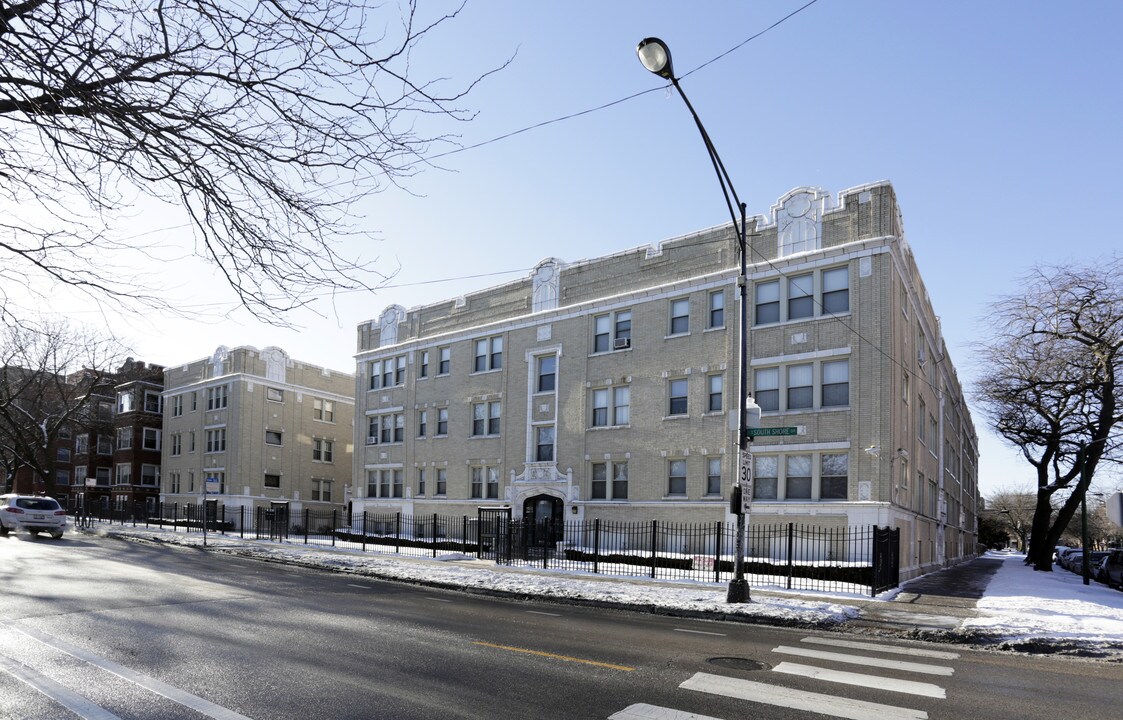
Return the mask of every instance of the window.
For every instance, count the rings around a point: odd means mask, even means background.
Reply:
[[[116,448],[119,450],[124,450],[131,449],[133,444],[133,429],[130,425],[126,427],[118,428],[116,434]]]
[[[313,400],[313,419],[316,420],[329,423],[334,422],[334,405],[333,401],[317,398]]]
[[[226,428],[218,428],[205,431],[205,453],[224,452],[226,449]]]
[[[682,459],[668,461],[668,495],[675,496],[685,496],[687,484],[687,467],[686,460]]]
[[[144,396],[144,411],[148,413],[161,413],[162,411],[161,395],[157,392],[146,390]]]
[[[753,499],[774,500],[778,498],[778,456],[769,456],[755,455],[754,460]]]
[[[106,486],[110,484],[111,469],[106,467],[100,467],[95,469],[95,478],[97,486]]]
[[[447,494],[447,469],[442,468],[436,470],[436,494],[439,496],[443,496]]]
[[[395,386],[402,386],[405,382],[405,375],[407,363],[407,356],[400,356],[395,360],[394,383]]]
[[[483,499],[484,472],[484,468],[480,467],[472,467],[470,473],[470,497],[474,499]]]
[[[312,500],[322,502],[331,502],[332,496],[332,481],[324,479],[313,479],[312,484]]]
[[[688,386],[686,378],[671,379],[668,383],[668,415],[673,416],[686,415],[688,411],[687,390]]]
[[[706,488],[705,495],[720,495],[722,486],[721,469],[721,458],[707,458],[707,465]]]
[[[279,446],[283,445],[283,433],[280,431],[265,430],[265,444]]]
[[[207,393],[207,409],[210,410],[222,409],[228,407],[228,388],[225,384],[212,388],[208,388]]]
[[[822,454],[821,459],[820,498],[824,500],[845,500],[848,496],[848,454]]]
[[[380,471],[374,470],[367,470],[367,482],[366,497],[373,498],[378,497],[378,489],[380,476]]]
[[[88,454],[89,448],[89,434],[80,434],[75,439],[75,455],[83,455]]]
[[[171,447],[170,452],[171,456],[179,456],[182,452],[182,435],[179,433],[175,433],[171,435]]]
[[[822,271],[822,312],[827,313],[843,313],[849,311],[849,294],[848,290],[849,278],[849,269],[845,267]]]
[[[822,373],[821,402],[821,407],[833,407],[849,405],[849,359],[823,362],[821,366]]]
[[[427,423],[428,411],[422,409],[418,414],[418,427],[417,436],[422,438],[426,436],[427,432]]]
[[[671,301],[670,306],[670,320],[669,335],[689,334],[689,299],[683,298]]]
[[[404,497],[404,486],[403,481],[404,475],[402,469],[395,469],[391,471],[392,485],[392,497],[399,498]]]
[[[99,402],[97,412],[98,419],[103,420],[111,420],[114,415],[114,405],[110,402]]]
[[[175,494],[181,493],[180,474],[178,471],[169,473],[169,492]]]
[[[917,428],[918,438],[921,443],[926,444],[926,403],[921,399],[918,404],[918,417]]]
[[[536,434],[536,461],[541,462],[549,462],[554,460],[555,444],[555,428],[552,426],[537,427]]]
[[[112,454],[113,450],[112,438],[104,434],[97,437],[97,453],[100,455],[108,455]]]
[[[786,474],[785,499],[810,499],[812,482],[811,471],[812,467],[810,455],[787,455],[786,459]]]
[[[712,291],[709,296],[708,328],[712,329],[724,327],[724,300],[725,294],[723,290]]]
[[[755,325],[779,322],[780,318],[780,291],[779,280],[755,284]]]
[[[630,421],[630,388],[626,386],[598,389],[593,390],[592,400],[593,410],[592,427],[616,426],[627,425]]]
[[[281,476],[278,474],[265,473],[264,476],[263,485],[267,488],[281,488]]]
[[[935,455],[939,444],[939,436],[937,420],[934,416],[930,414],[928,420],[928,434],[930,439],[929,448],[933,455]]]
[[[146,450],[157,451],[161,450],[162,445],[161,441],[162,431],[158,429],[149,427],[142,428],[142,448]]]
[[[497,402],[474,403],[472,409],[473,415],[471,436],[481,436],[498,435],[500,430],[501,403]]]
[[[57,450],[57,460],[61,462],[70,462],[71,458],[71,449],[64,447],[58,447]]]
[[[160,482],[160,466],[155,464],[141,464],[141,471],[140,484],[146,486],[159,486]]]
[[[281,389],[270,387],[266,387],[266,397],[267,401],[278,402],[284,402],[284,393]]]
[[[810,273],[788,278],[788,319],[792,320],[810,317],[814,317],[814,289],[813,274]]]
[[[318,438],[313,440],[313,461],[328,463],[332,463],[334,441]]]
[[[131,391],[122,391],[117,394],[117,413],[120,414],[130,412],[134,410],[134,399]]]
[[[767,368],[754,370],[754,399],[763,411],[779,411],[779,368]]]
[[[554,392],[556,387],[556,379],[557,359],[556,355],[547,355],[545,356],[540,356],[537,361],[537,388],[536,392],[541,393]]]
[[[132,467],[130,463],[118,463],[115,468],[116,472],[115,483],[119,485],[124,484],[131,484],[131,473]]]
[[[195,431],[190,431],[189,434],[188,452],[195,453],[196,446],[196,442]]]
[[[788,373],[787,410],[813,408],[813,382],[812,365],[806,364],[804,365],[794,365],[787,368]]]
[[[594,331],[593,352],[598,353],[631,348],[631,310],[626,310],[594,317]]]
[[[370,363],[369,388],[371,390],[376,390],[382,388],[382,361],[374,361]]]
[[[388,388],[394,386],[395,362],[391,357],[383,361],[383,370],[381,382],[383,388]]]
[[[178,395],[172,398],[172,405],[173,403],[172,413],[173,417],[178,417],[183,415],[183,395]]]
[[[417,487],[416,494],[419,496],[424,496],[426,492],[426,468],[418,468],[417,473]]]
[[[429,351],[422,351],[420,354],[420,361],[418,374],[419,378],[427,378],[428,374],[430,355]]]
[[[67,470],[56,470],[56,486],[62,487],[70,485],[70,472]],[[65,500],[60,498],[61,503],[65,504]]]
[[[715,374],[707,377],[708,387],[708,393],[707,412],[721,412],[723,408],[723,375]]]
[[[437,436],[446,436],[448,433],[448,408],[440,408],[437,412]]]
[[[592,463],[591,499],[610,499],[617,500],[628,499],[628,471],[626,462]],[[612,481],[610,486],[608,479],[610,471],[612,475]]]
[[[451,347],[444,347],[438,349],[438,375],[446,375],[450,373],[451,365]]]
[[[502,337],[496,337],[479,339],[475,343],[475,351],[473,372],[481,372],[502,369],[503,343]]]

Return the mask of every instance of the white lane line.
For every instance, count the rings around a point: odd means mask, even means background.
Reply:
[[[689,629],[677,628],[673,628],[674,631],[679,632],[697,634],[715,636],[725,637],[727,635],[724,633],[712,632]]]
[[[719,719],[678,710],[641,703],[630,706],[610,716],[607,720],[719,720]]]
[[[135,671],[110,660],[103,658],[57,638],[30,628],[8,626],[12,629],[58,650],[68,654],[191,709],[215,720],[252,720],[234,711],[194,695],[154,678]]]
[[[774,652],[837,662],[897,670],[934,675],[952,676],[954,669],[950,667],[925,664],[846,654],[829,652],[797,647],[780,646],[773,649]]]
[[[959,653],[908,647],[878,644],[818,637],[804,637],[800,642],[874,651],[892,654],[898,654],[948,660],[954,660],[960,657]]]
[[[540,611],[525,611],[526,613],[546,616],[553,617],[561,617],[561,615],[559,614]]]
[[[371,587],[367,586],[360,585],[354,584],[348,584],[349,587],[357,588],[362,589],[371,589]]]
[[[745,700],[762,704],[807,711],[850,720],[927,720],[928,716],[925,711],[875,703],[842,697],[796,690],[779,686],[705,673],[696,673],[693,677],[681,684],[681,688]]]
[[[799,676],[830,682],[917,695],[942,699],[946,698],[945,688],[932,684],[828,669],[788,662],[782,662],[771,670],[774,672]]]
[[[0,654],[0,668],[33,688],[84,720],[121,720],[121,718],[99,706],[83,696],[27,667]]]
[[[439,598],[433,597],[426,597],[425,599],[438,602],[450,603],[454,602],[453,601],[446,599]]]

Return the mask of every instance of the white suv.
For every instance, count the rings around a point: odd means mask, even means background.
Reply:
[[[26,530],[32,535],[36,535],[40,532],[50,533],[53,538],[60,539],[63,535],[66,525],[66,513],[56,500],[49,497],[9,494],[0,496],[0,536],[5,536],[11,531]]]

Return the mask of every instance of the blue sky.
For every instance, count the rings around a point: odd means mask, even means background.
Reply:
[[[465,147],[653,89],[625,102],[438,159],[402,189],[390,188],[362,204],[363,226],[379,230],[380,242],[359,249],[399,275],[379,293],[341,296],[293,319],[303,327],[293,332],[267,327],[237,311],[223,321],[152,320],[161,330],[135,319],[127,329],[139,357],[170,366],[209,355],[217,345],[279,345],[296,358],[352,371],[355,326],[394,303],[410,308],[515,279],[548,256],[572,261],[645,245],[729,220],[705,151],[682,101],[640,66],[634,52],[637,41],[654,34],[668,43],[684,88],[702,118],[751,214],[763,214],[787,189],[808,184],[832,191],[888,179],[896,187],[905,227],[961,378],[969,387],[974,371],[970,342],[986,339],[982,313],[994,296],[1018,290],[1018,278],[1034,263],[1086,262],[1119,248],[1121,235],[1109,223],[1120,196],[1123,45],[1115,37],[1123,23],[1123,3],[820,0],[751,42],[692,73],[807,2],[538,2],[471,0],[461,15],[418,49],[413,66],[419,72],[465,80],[513,58],[509,67],[486,80],[464,103],[479,113],[473,122],[434,128],[458,134]],[[1030,487],[1030,467],[992,437],[976,411],[982,454],[979,480],[984,494],[999,488]],[[230,298],[209,271],[192,277],[182,265],[174,290],[187,302],[225,302]],[[167,220],[140,214],[135,224],[158,229]]]

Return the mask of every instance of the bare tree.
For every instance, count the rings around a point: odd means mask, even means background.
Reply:
[[[1023,550],[1028,547],[1028,540],[1036,507],[1036,493],[1005,489],[997,492],[986,501],[987,510],[993,511],[994,519],[1003,529],[1016,535],[1019,540],[1019,548]]]
[[[1123,393],[1118,382],[1123,366],[1123,287],[1120,283],[1123,260],[1117,257],[1087,266],[1040,267],[1024,278],[1025,294],[1002,298],[993,305],[990,320],[991,336],[982,349],[984,372],[977,386],[977,395],[992,428],[1019,449],[1036,471],[1036,500],[1030,536],[1029,558],[1036,570],[1050,571],[1052,550],[1072,518],[1102,463],[1120,461],[1120,423],[1123,418]]]
[[[193,252],[214,264],[244,305],[267,321],[281,322],[284,311],[307,304],[313,291],[373,287],[382,279],[368,258],[344,257],[338,241],[353,231],[352,202],[415,173],[432,143],[451,139],[438,121],[471,119],[458,104],[484,75],[455,86],[445,78],[415,79],[411,58],[422,43],[463,8],[422,21],[415,0],[373,8],[362,0],[31,0],[0,2],[0,200],[11,209],[0,212],[0,306],[5,284],[64,284],[127,307],[160,306],[160,292],[107,265],[129,251],[146,250],[140,237],[122,238],[112,223],[142,195],[183,207],[194,235]]]
[[[120,347],[113,338],[61,322],[50,322],[37,329],[12,325],[0,328],[0,454],[9,481],[19,468],[26,468],[43,482],[48,494],[55,493],[56,448],[62,436],[84,426],[90,418],[91,391],[111,379],[111,369],[117,367],[122,356]]]

